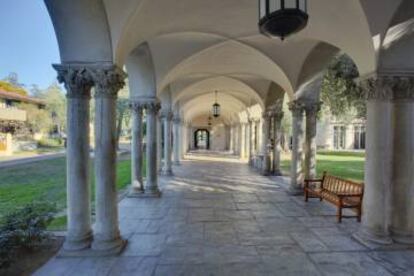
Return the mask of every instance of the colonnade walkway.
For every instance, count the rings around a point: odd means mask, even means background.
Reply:
[[[119,257],[53,258],[34,275],[231,275],[411,275],[414,271],[414,251],[404,248],[369,248],[352,239],[352,233],[359,227],[355,220],[346,220],[341,224],[336,223],[334,208],[317,200],[305,204],[302,197],[293,197],[288,195],[282,178],[272,178],[261,176],[246,165],[227,155],[203,155],[193,153],[179,166],[174,167],[175,177],[160,179],[163,194],[161,199],[148,199],[126,198],[119,203],[121,233],[128,241],[127,247]]]

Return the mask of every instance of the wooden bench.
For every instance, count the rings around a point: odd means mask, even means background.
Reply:
[[[337,219],[338,223],[341,223],[343,217],[356,217],[359,223],[361,221],[362,209],[362,202],[364,190],[364,184],[354,182],[329,175],[325,171],[322,178],[323,179],[311,179],[305,180],[304,195],[305,193],[305,200],[307,203],[309,198],[319,198],[320,201],[325,200],[337,206]],[[356,216],[343,216],[342,211],[344,209],[352,209],[356,214]]]

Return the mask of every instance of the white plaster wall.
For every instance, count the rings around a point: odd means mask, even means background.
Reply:
[[[211,135],[211,150],[216,151],[225,151],[227,142],[226,141],[226,129],[225,125],[221,124],[222,125],[217,125],[212,128]]]

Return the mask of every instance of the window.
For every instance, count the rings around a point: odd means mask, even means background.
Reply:
[[[341,150],[346,148],[346,130],[345,126],[334,126],[334,149]]]
[[[354,129],[354,149],[365,149],[366,131],[365,126],[355,126]]]

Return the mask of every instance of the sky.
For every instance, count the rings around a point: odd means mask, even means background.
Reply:
[[[34,83],[41,88],[45,88],[56,80],[56,74],[51,65],[53,63],[59,63],[60,60],[57,42],[52,23],[43,0],[0,0],[0,80],[7,76],[12,72],[18,73],[19,82],[30,88]]]

